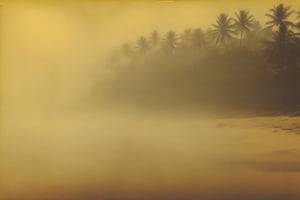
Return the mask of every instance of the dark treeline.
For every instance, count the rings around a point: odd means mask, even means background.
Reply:
[[[121,103],[129,103],[147,108],[172,109],[176,108],[217,111],[278,112],[294,112],[300,108],[300,95],[299,91],[300,81],[300,12],[294,11],[291,7],[280,4],[270,9],[266,15],[267,21],[264,25],[258,21],[246,10],[237,11],[232,17],[225,13],[219,14],[214,24],[206,30],[200,28],[186,29],[181,34],[171,30],[163,34],[157,31],[153,31],[149,35],[139,37],[135,43],[123,45],[119,53],[112,56],[109,65],[112,70],[112,75],[106,84],[101,84],[110,102]]]

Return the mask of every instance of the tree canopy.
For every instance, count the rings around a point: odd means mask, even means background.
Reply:
[[[102,89],[106,91],[110,100],[130,102],[136,106],[139,105],[145,108],[162,107],[192,108],[207,109],[223,108],[229,110],[237,108],[249,111],[254,110],[268,111],[281,110],[295,110],[300,108],[300,39],[299,35],[300,11],[294,12],[290,6],[280,4],[274,6],[266,14],[267,21],[263,26],[248,10],[238,10],[233,17],[225,13],[221,13],[216,17],[216,21],[209,29],[205,30],[200,27],[187,28],[180,33],[173,30],[169,31],[164,34],[156,30],[152,31],[149,35],[139,37],[136,44],[128,44],[122,46],[123,50],[119,55],[119,62],[114,62],[112,77],[104,89],[102,83]],[[124,63],[122,57],[128,60]],[[143,56],[142,62],[138,57]]]

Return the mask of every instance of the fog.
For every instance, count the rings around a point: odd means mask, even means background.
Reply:
[[[39,2],[30,2],[8,1],[2,7],[2,24],[3,29],[2,38],[3,54],[3,83],[4,91],[10,90],[5,95],[4,102],[9,101],[4,107],[17,110],[27,108],[31,110],[46,108],[55,104],[59,106],[69,104],[77,100],[93,85],[97,77],[93,77],[95,70],[103,71],[108,68],[103,64],[108,54],[126,41],[133,41],[140,35],[146,34],[154,30],[165,32],[169,30],[182,31],[186,28],[209,27],[215,20],[215,16],[220,12],[234,13],[238,9],[248,9],[258,18],[262,17],[272,4],[268,2],[260,3],[258,8],[256,3],[239,3],[235,2],[229,3],[220,2],[216,3],[178,2],[174,3],[162,2],[118,2],[83,2],[79,1],[75,3],[65,2],[61,3]]]
[[[252,197],[256,199],[263,197],[272,199],[276,196],[289,197],[296,200],[299,196],[299,144],[298,135],[286,134],[282,131],[275,135],[271,129],[262,129],[237,127],[232,129],[228,129],[229,122],[218,120],[212,120],[155,116],[133,116],[116,113],[103,115],[88,114],[77,116],[35,117],[27,116],[18,118],[14,117],[3,120],[3,152],[2,169],[4,173],[2,177],[3,190],[6,198],[15,199],[73,198],[77,199],[94,198],[115,198],[119,199],[140,198],[189,198],[206,197],[211,199],[246,198]]]
[[[151,59],[146,58],[135,63],[144,63],[142,70],[127,68],[129,60],[122,61],[119,55],[123,43],[131,43],[136,50],[136,42],[141,35],[148,35],[154,30],[158,30],[162,37],[170,30],[174,30],[178,35],[188,28],[195,29],[200,27],[206,30],[214,23],[218,14],[224,12],[234,15],[238,9],[248,9],[263,25],[267,20],[264,15],[273,5],[283,2],[298,8],[297,1],[249,1],[245,2],[233,1],[228,2],[222,1],[125,1],[42,1],[3,1],[1,9],[1,184],[1,194],[3,199],[183,199],[288,199],[295,200],[300,198],[300,159],[298,117],[276,116],[241,118],[230,118],[232,107],[211,103],[208,97],[198,108],[198,96],[191,100],[180,99],[178,93],[165,97],[161,97],[165,83],[152,80],[160,80],[153,71],[144,69],[154,64]],[[156,89],[144,93],[139,91],[148,84]],[[130,90],[125,87],[133,83],[126,80],[133,81],[137,87]],[[221,77],[222,71],[213,73],[213,77]],[[180,57],[173,62],[186,61]],[[136,77],[141,78],[140,82],[134,82]],[[212,88],[204,88],[209,94]],[[173,98],[174,105],[169,101]]]

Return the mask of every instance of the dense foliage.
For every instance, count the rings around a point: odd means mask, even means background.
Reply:
[[[266,16],[269,20],[263,26],[246,10],[237,11],[233,19],[227,13],[221,13],[212,27],[205,31],[200,28],[188,29],[179,34],[172,30],[163,35],[154,30],[149,36],[142,36],[138,38],[136,44],[124,44],[120,50],[120,54],[114,55],[109,64],[112,74],[105,87],[103,83],[99,84],[105,92],[110,102],[126,103],[151,109],[172,109],[177,108],[188,109],[228,111],[232,110],[245,111],[296,111],[300,105],[300,95],[299,91],[300,81],[300,39],[299,35],[300,23],[300,12],[296,12],[287,6],[280,4],[270,9]]]

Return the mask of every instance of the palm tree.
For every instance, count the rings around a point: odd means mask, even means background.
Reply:
[[[211,25],[214,27],[211,32],[213,36],[216,40],[216,45],[220,44],[225,48],[227,47],[226,42],[228,39],[232,39],[233,38],[233,34],[235,34],[234,25],[232,21],[232,18],[228,17],[228,15],[224,13],[221,13],[217,18],[216,24]]]
[[[287,54],[287,47],[290,40],[291,35],[293,35],[291,31],[289,28],[290,26],[294,26],[293,22],[289,21],[288,19],[291,15],[293,12],[290,6],[285,6],[282,4],[277,5],[279,6],[275,6],[271,9],[270,10],[271,14],[267,14],[265,15],[271,19],[265,23],[268,26],[265,28],[275,28],[273,27],[279,28],[274,33],[274,38],[273,42],[275,43],[276,49],[273,51],[277,51],[278,59],[278,64],[281,68],[285,65],[287,58],[286,60]]]
[[[264,43],[266,47],[265,52],[264,52],[268,59],[272,62],[272,61],[280,65],[282,61],[282,46],[280,46],[280,41],[281,39],[279,35],[279,31],[274,31],[272,37],[272,41],[266,40],[264,40]],[[295,41],[295,33],[292,31],[290,30],[286,32],[286,38],[287,44],[293,44]],[[287,48],[284,50],[288,50]],[[288,56],[287,54],[286,56]]]
[[[242,45],[242,41],[245,33],[249,33],[253,25],[254,20],[252,15],[250,15],[248,11],[244,10],[240,10],[240,11],[235,13],[236,17],[236,19],[234,19],[235,23],[235,25],[236,31],[240,33],[240,46]]]
[[[198,47],[202,47],[204,46],[206,42],[205,39],[205,35],[203,31],[201,30],[203,29],[197,28],[199,29],[195,29],[193,32],[193,47],[200,48]]]
[[[159,41],[159,36],[158,31],[154,30],[151,34],[150,38],[150,42],[152,47],[156,47],[158,45]]]
[[[278,27],[279,41],[280,42],[282,43],[285,42],[288,30],[287,32],[287,30],[289,26],[293,26],[294,25],[293,22],[289,21],[288,19],[293,12],[290,6],[285,6],[282,4],[277,5],[279,6],[274,6],[271,10],[270,8],[271,14],[267,14],[265,15],[271,19],[270,21],[266,22],[267,28],[269,28]]]
[[[138,40],[138,48],[140,51],[141,52],[144,54],[149,50],[149,47],[147,39],[143,36],[141,36]]]
[[[185,29],[182,35],[181,36],[181,43],[182,47],[190,47],[191,45],[192,34],[192,30],[190,29]]]
[[[165,39],[165,45],[167,46],[165,46],[167,49],[168,50],[172,52],[173,52],[177,45],[177,40],[176,33],[174,31],[170,31],[168,32],[167,32],[164,41]]]
[[[293,12],[290,6],[285,6],[282,4],[277,5],[279,6],[274,6],[271,10],[270,8],[271,14],[264,14],[268,17],[272,19],[271,20],[267,22],[266,21],[266,25],[269,25],[270,27],[279,26],[279,28],[285,26],[293,25],[294,24],[290,21],[288,19]]]

